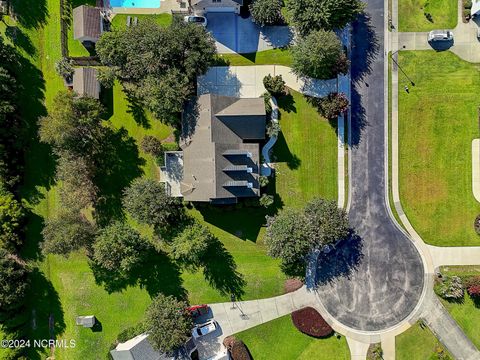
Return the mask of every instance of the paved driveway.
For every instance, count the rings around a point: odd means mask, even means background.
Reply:
[[[276,75],[281,75],[287,86],[294,90],[310,96],[318,97],[322,97],[327,95],[331,92],[337,91],[337,79],[321,80],[297,77],[288,67],[277,65],[259,65],[257,66],[234,66],[226,67],[222,66],[210,68],[205,75],[199,77],[197,91],[199,95],[210,93],[227,96],[246,98],[252,98],[259,97],[266,91],[263,85],[263,79],[267,74]]]
[[[207,13],[208,24],[207,28],[216,40],[217,51],[220,53],[248,53],[288,46],[292,40],[292,34],[289,27],[285,26],[269,26],[262,28],[252,22],[250,18],[244,19],[233,13]]]

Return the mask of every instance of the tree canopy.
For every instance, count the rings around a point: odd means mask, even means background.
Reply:
[[[261,26],[278,24],[283,21],[283,17],[281,12],[282,4],[282,0],[254,0],[252,4],[249,7],[250,11],[253,21]]]
[[[214,237],[208,228],[195,220],[191,225],[189,225],[172,240],[172,257],[177,261],[188,268],[192,268],[194,269],[200,266]]]
[[[142,21],[136,26],[104,33],[95,46],[102,63],[106,66],[110,66],[115,72],[116,77],[122,82],[125,88],[160,120],[170,124],[178,124],[179,113],[182,109],[184,101],[193,93],[196,76],[205,73],[209,66],[213,64],[215,52],[215,46],[212,36],[203,28],[193,24],[175,20],[169,27],[163,27],[152,21]]]
[[[10,192],[0,183],[0,247],[12,250],[21,245],[22,241],[20,236],[21,226],[24,220],[25,215],[25,211],[22,204],[16,199],[14,195]]]
[[[329,30],[341,29],[347,24],[355,19],[364,9],[364,5],[362,1],[358,0],[297,0],[293,1],[288,1],[286,5],[289,16],[295,27],[303,37],[309,33],[320,29]]]
[[[53,146],[58,150],[68,151],[74,155],[90,158],[102,152],[102,143],[105,133],[105,129],[102,125],[102,116],[104,109],[98,100],[87,97],[80,97],[76,98],[72,92],[62,91],[57,94],[54,101],[56,105],[50,110],[49,115],[40,119],[39,123],[40,127],[39,132],[40,140]]]
[[[146,311],[145,320],[145,326],[149,334],[149,341],[155,349],[168,353],[178,348],[183,345],[191,335],[191,330],[193,326],[192,320],[190,315],[185,309],[189,306],[186,302],[178,300],[171,296],[166,296],[160,293],[153,301]]]
[[[55,217],[47,218],[45,225],[42,231],[42,235],[44,240],[42,244],[42,251],[45,253],[59,254],[60,255],[67,256],[72,252],[84,247],[90,248],[94,240],[96,229],[80,212],[64,211]]]
[[[346,73],[348,70],[348,60],[343,50],[343,46],[334,32],[330,31],[319,30],[310,33],[308,36],[299,40],[297,44],[292,47],[292,68],[295,74],[299,76],[307,76],[318,79],[330,79],[335,77],[340,73]]]
[[[180,201],[176,198],[171,197],[167,195],[164,185],[150,179],[138,178],[133,181],[129,187],[124,190],[123,206],[135,220],[153,226],[158,229],[167,228],[179,223],[184,218],[184,211],[183,206]]]
[[[338,208],[336,202],[317,198],[306,204],[305,209],[287,209],[272,217],[267,217],[267,228],[265,240],[269,255],[282,260],[281,266],[283,271],[289,275],[304,276],[305,266],[305,259],[309,252],[315,248],[320,248],[325,245],[333,243],[347,237],[349,233],[348,219],[344,210]]]
[[[93,246],[93,261],[98,265],[107,270],[127,273],[140,265],[144,260],[144,255],[151,247],[147,239],[143,238],[137,231],[125,223],[120,222],[116,222],[100,230]]]

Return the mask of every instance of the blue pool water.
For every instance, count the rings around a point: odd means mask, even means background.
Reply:
[[[110,6],[113,7],[118,7],[137,8],[159,8],[160,6],[160,0],[110,0]]]

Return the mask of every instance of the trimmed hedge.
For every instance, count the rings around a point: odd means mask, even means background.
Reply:
[[[307,307],[296,311],[292,313],[292,319],[293,323],[298,330],[310,336],[318,338],[326,337],[332,334],[333,330],[331,327],[315,309],[311,307]]]

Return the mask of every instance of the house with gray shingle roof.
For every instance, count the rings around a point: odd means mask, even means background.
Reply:
[[[100,84],[97,78],[97,69],[90,67],[80,67],[75,69],[73,77],[73,91],[82,96],[88,96],[99,100],[100,90]]]
[[[201,15],[210,12],[233,12],[239,15],[241,6],[243,6],[243,0],[190,0],[190,4],[191,8],[195,14]]]
[[[74,39],[82,42],[87,48],[97,42],[103,31],[103,19],[100,8],[91,7],[91,6],[82,5],[73,9],[73,31]]]
[[[163,353],[154,349],[148,340],[148,333],[143,333],[123,343],[119,343],[114,349],[109,352],[114,360],[190,360],[193,353],[197,351],[196,346],[192,338],[191,338],[179,349],[171,355]]]
[[[178,178],[178,184],[167,184],[167,188],[178,188],[180,193],[176,196],[182,196],[186,201],[209,202],[216,204],[236,203],[239,198],[260,196],[260,188],[258,180],[260,173],[260,142],[265,140],[266,112],[263,98],[238,98],[208,94],[200,96],[186,106],[183,116],[182,135],[180,144],[182,149],[181,164],[181,170],[182,176]],[[170,170],[166,168],[161,170],[168,172]],[[178,165],[173,167],[178,170]],[[169,157],[168,151],[165,156]],[[166,178],[175,178],[171,176]]]

